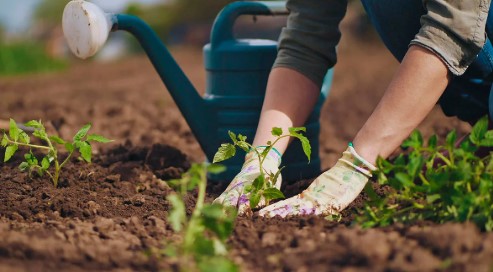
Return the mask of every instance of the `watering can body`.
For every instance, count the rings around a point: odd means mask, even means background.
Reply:
[[[207,74],[207,85],[204,99],[213,113],[215,125],[215,130],[210,133],[210,141],[215,148],[207,157],[210,161],[221,143],[230,142],[228,131],[244,135],[252,141],[255,134],[265,93],[268,77],[273,64],[277,55],[277,41],[258,39],[235,39],[233,31],[233,26],[237,18],[242,15],[283,15],[287,14],[284,1],[274,2],[236,2],[225,7],[217,17],[212,28],[210,43],[204,47],[204,63]],[[286,166],[282,173],[284,180],[291,181],[314,177],[320,173],[319,141],[320,128],[319,119],[321,107],[324,101],[331,83],[332,73],[330,70],[325,79],[323,90],[314,110],[305,125],[307,129],[306,135],[311,144],[313,153],[309,164],[300,144],[297,140],[293,141],[283,156],[282,165]],[[211,178],[219,180],[231,180],[240,170],[243,163],[243,156],[238,156],[223,162],[227,167],[226,171],[218,175],[211,176]]]
[[[283,1],[258,2],[250,1],[232,3],[226,6],[216,18],[211,33],[211,42],[204,47],[204,61],[207,74],[207,83],[204,97],[200,96],[154,31],[138,17],[121,14],[116,15],[104,14],[91,3],[80,0],[72,0],[65,8],[63,18],[64,33],[73,52],[80,57],[85,58],[96,52],[92,48],[101,48],[101,29],[93,30],[94,25],[105,25],[109,31],[124,30],[129,32],[137,38],[190,127],[206,156],[208,161],[212,160],[219,146],[225,142],[230,142],[228,131],[244,135],[252,142],[255,134],[265,93],[268,76],[277,54],[277,45],[276,41],[253,39],[235,39],[233,32],[233,26],[237,18],[242,15],[275,15],[288,13]],[[282,172],[283,180],[290,181],[314,177],[320,173],[319,142],[320,125],[319,123],[320,109],[331,85],[332,71],[328,70],[319,100],[305,125],[307,131],[306,135],[312,146],[311,162],[309,164],[299,142],[293,141],[283,156],[282,165],[286,166]],[[221,174],[210,176],[211,180],[230,181],[240,170],[243,163],[243,155],[238,155],[223,162],[228,169]],[[81,54],[81,46],[88,48],[88,54]],[[92,10],[98,11],[87,16]],[[98,19],[99,24],[94,23],[95,18]]]

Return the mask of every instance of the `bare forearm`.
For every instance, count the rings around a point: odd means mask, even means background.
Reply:
[[[411,46],[378,105],[370,117],[356,136],[353,143],[358,153],[371,163],[375,163],[377,156],[388,157],[419,124],[432,109],[445,89],[450,79],[447,67],[438,57],[429,51],[419,46]]]
[[[271,141],[275,139],[271,134],[272,127],[281,127],[285,132],[290,127],[303,125],[311,112],[319,96],[320,91],[314,82],[295,70],[280,67],[273,69],[270,75],[266,91],[266,95],[254,142],[254,146],[265,145],[267,141]],[[290,139],[285,138],[278,142],[275,147],[283,154],[286,149]]]

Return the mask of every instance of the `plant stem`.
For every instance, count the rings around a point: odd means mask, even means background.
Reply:
[[[273,141],[275,142],[270,143],[272,144],[267,147],[269,153],[270,151],[277,142],[281,139],[286,137],[290,137],[290,135],[282,135],[284,136],[280,136]],[[264,157],[261,162],[262,164],[263,162],[264,161],[266,157]]]
[[[69,154],[65,159],[60,165],[60,168],[62,168],[69,160],[73,153],[73,151],[69,153]]]
[[[201,165],[203,171],[200,171],[200,181],[198,185],[198,195],[197,200],[188,225],[186,229],[184,240],[184,248],[187,253],[189,249],[193,247],[194,242],[194,231],[198,230],[199,221],[204,203],[206,190],[207,179],[205,174],[206,170],[205,169],[205,165]]]
[[[50,147],[45,146],[37,145],[22,143],[15,141],[13,141],[9,139],[6,140],[10,143],[12,143],[17,145],[24,146],[34,148],[42,149],[51,150]]]
[[[50,137],[46,137],[44,140],[48,143],[50,150],[53,154],[53,157],[55,165],[55,170],[54,177],[53,179],[55,188],[57,187],[58,183],[61,166],[58,161],[57,151],[54,147],[49,138]]]
[[[451,167],[452,165],[451,161],[448,159],[442,154],[438,152],[436,153],[437,157],[438,157],[444,161],[447,165],[447,166]]]

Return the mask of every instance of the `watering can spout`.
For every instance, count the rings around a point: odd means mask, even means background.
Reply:
[[[183,72],[155,32],[143,21],[135,16],[119,14],[115,15],[103,12],[99,7],[92,3],[80,0],[73,0],[66,5],[63,16],[63,26],[64,34],[71,50],[77,57],[85,59],[94,55],[105,43],[110,31],[124,30],[135,36],[140,43],[186,120],[201,146],[205,146],[206,139],[211,138],[208,134],[208,124],[203,120],[212,120],[211,114],[207,109],[205,102]]]

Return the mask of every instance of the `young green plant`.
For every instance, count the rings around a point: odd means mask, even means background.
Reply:
[[[40,176],[47,174],[57,188],[61,170],[71,158],[75,151],[79,152],[82,159],[87,162],[91,162],[92,152],[91,142],[107,143],[112,141],[100,135],[93,134],[87,135],[92,124],[87,124],[80,129],[75,135],[71,141],[66,141],[55,135],[48,135],[44,126],[41,121],[32,120],[24,124],[25,127],[33,129],[32,136],[41,140],[41,144],[33,144],[31,138],[25,131],[18,127],[17,123],[12,119],[10,119],[9,130],[8,134],[4,132],[0,145],[5,148],[4,162],[8,162],[20,147],[28,147],[30,151],[24,154],[24,161],[19,165],[20,171],[28,171],[30,176],[35,172]],[[32,151],[34,149],[44,151],[45,154],[41,160],[36,157]],[[66,155],[62,157],[60,146],[66,151]]]
[[[224,171],[225,167],[217,164],[193,164],[189,170],[183,175],[181,179],[173,180],[167,182],[178,191],[166,197],[172,205],[168,218],[168,221],[175,232],[180,234],[180,242],[170,243],[162,254],[172,257],[177,258],[181,271],[221,271],[228,272],[238,271],[237,266],[233,262],[228,259],[226,241],[233,231],[234,223],[236,216],[236,211],[230,207],[224,207],[219,204],[205,204],[205,200],[207,179],[207,172],[215,174]],[[191,215],[187,217],[186,209],[184,199],[186,194],[198,187],[198,194],[196,203]]]
[[[377,195],[368,185],[366,189],[371,199],[360,212],[360,216],[355,220],[365,227],[384,226],[397,222],[410,223],[426,220],[441,223],[448,221],[455,221],[459,222],[470,221],[474,223],[484,230],[493,231],[493,181],[493,161],[491,149],[493,145],[493,130],[488,130],[488,118],[484,117],[475,124],[470,134],[458,146],[456,145],[457,135],[455,131],[450,132],[447,136],[443,145],[439,145],[437,136],[431,136],[426,145],[419,131],[414,131],[408,139],[403,142],[402,147],[408,149],[406,153],[400,155],[392,161],[379,159],[377,165],[379,170],[375,173],[380,184],[387,187],[389,192],[383,196]],[[482,152],[489,147],[489,152]]]
[[[235,156],[237,147],[247,152],[254,152],[258,159],[260,174],[256,177],[251,185],[244,186],[245,193],[249,193],[249,197],[250,207],[253,209],[257,207],[262,197],[265,199],[265,204],[268,205],[270,201],[275,199],[284,198],[284,194],[280,190],[275,187],[275,185],[283,167],[280,168],[276,173],[266,172],[263,167],[263,164],[268,154],[274,147],[277,142],[283,138],[292,137],[299,139],[302,145],[302,148],[309,162],[310,162],[311,148],[309,141],[301,132],[306,132],[306,128],[302,127],[292,127],[288,128],[288,134],[283,134],[283,130],[279,127],[275,127],[271,130],[272,135],[276,137],[274,141],[269,141],[262,151],[259,150],[246,141],[247,137],[240,134],[237,135],[230,131],[228,133],[233,143],[222,143],[213,159],[213,163],[221,162]]]

